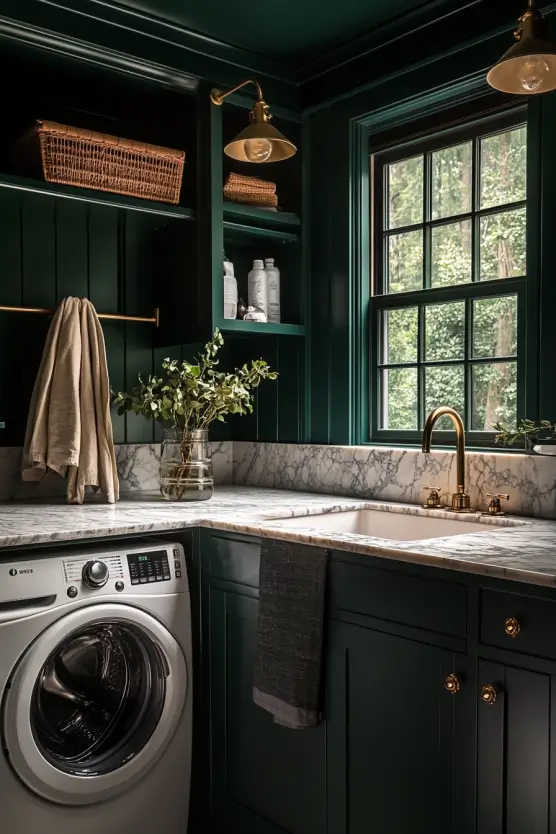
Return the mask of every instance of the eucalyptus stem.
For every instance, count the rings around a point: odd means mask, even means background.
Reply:
[[[163,375],[150,375],[145,381],[139,375],[138,384],[130,393],[120,392],[113,394],[113,403],[118,406],[118,415],[129,411],[142,415],[149,420],[166,422],[174,428],[184,431],[207,428],[216,420],[224,422],[230,414],[246,415],[253,412],[254,391],[263,380],[275,380],[278,375],[264,360],[259,359],[228,372],[218,370],[219,361],[218,356],[225,340],[217,328],[202,352],[191,362],[166,359],[162,362]]]

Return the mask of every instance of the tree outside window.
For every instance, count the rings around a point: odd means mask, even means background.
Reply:
[[[513,427],[517,422],[521,356],[519,334],[526,276],[526,187],[527,129],[520,114],[442,134],[401,148],[378,153],[373,157],[375,234],[372,308],[375,393],[374,426],[377,431],[408,434],[422,430],[427,413],[439,405],[451,405],[461,413],[469,431],[491,434],[497,421]],[[453,427],[446,417],[439,422],[439,428],[448,431]]]

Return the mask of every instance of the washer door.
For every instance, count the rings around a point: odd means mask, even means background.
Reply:
[[[175,639],[157,620],[142,610],[124,605],[97,604],[85,607],[58,620],[41,634],[21,659],[6,690],[3,726],[4,741],[13,768],[30,788],[45,798],[64,804],[78,805],[97,802],[124,790],[139,780],[161,755],[172,737],[181,716],[187,692],[187,672],[184,657]]]

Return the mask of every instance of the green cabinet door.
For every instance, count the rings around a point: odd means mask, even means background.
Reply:
[[[258,600],[241,592],[241,585],[238,592],[210,587],[211,753],[211,792],[212,820],[210,831],[219,834],[230,832],[245,834],[322,834],[326,833],[325,727],[297,731],[278,726],[265,711],[254,705],[252,698],[253,667],[256,639]]]
[[[556,697],[556,678],[552,675],[508,665],[481,660],[478,667],[478,693],[477,834],[545,834],[556,831],[556,776],[550,769],[551,751],[555,750],[556,736],[551,719],[552,706]]]
[[[465,686],[454,696],[445,690],[445,678],[463,663],[463,658],[446,649],[372,629],[333,620],[330,626],[327,701],[328,761],[328,834],[451,834],[464,830],[456,820],[455,799],[457,791],[455,768],[458,714],[468,697]]]

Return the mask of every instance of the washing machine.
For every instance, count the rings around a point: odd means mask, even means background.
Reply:
[[[8,834],[187,834],[192,736],[192,657],[189,589],[182,545],[146,540],[108,546],[93,545],[42,556],[31,552],[0,562],[0,688],[2,695],[0,774],[0,832]]]

